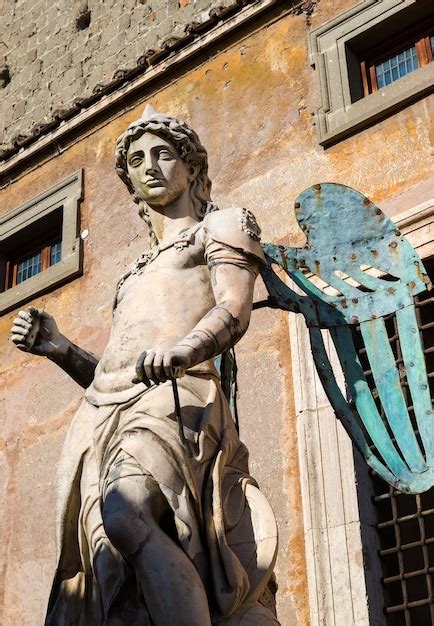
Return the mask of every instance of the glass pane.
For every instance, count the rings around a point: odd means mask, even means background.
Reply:
[[[394,82],[400,78],[419,68],[419,63],[415,46],[412,46],[407,49],[400,52],[392,56],[381,63],[375,66],[378,88],[381,88]],[[434,45],[434,35],[431,39],[431,45]]]
[[[61,242],[59,241],[51,245],[50,265],[53,265],[57,263],[61,260]]]
[[[16,285],[39,273],[42,271],[42,251],[39,252],[24,259],[17,264],[17,270]]]

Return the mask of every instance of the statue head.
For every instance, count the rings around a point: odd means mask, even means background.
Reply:
[[[200,142],[198,135],[184,122],[172,116],[157,113],[148,105],[144,112],[143,117],[129,125],[127,129],[117,140],[115,156],[116,170],[121,179],[125,184],[137,203],[141,204],[141,199],[128,173],[127,158],[129,148],[132,142],[138,139],[145,133],[151,133],[169,142],[187,166],[195,166],[198,173],[190,184],[189,194],[196,216],[200,221],[209,212],[216,209],[211,200],[210,194],[211,190],[211,182],[208,176],[208,163],[207,152]],[[141,216],[148,222],[146,218],[146,208],[141,207]]]

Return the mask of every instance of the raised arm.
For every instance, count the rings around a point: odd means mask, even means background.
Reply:
[[[99,359],[92,354],[75,345],[60,332],[53,317],[47,313],[32,306],[26,311],[20,311],[13,322],[11,339],[20,350],[40,356],[45,356],[55,363],[62,369],[76,382],[84,388],[88,387],[92,382]]]

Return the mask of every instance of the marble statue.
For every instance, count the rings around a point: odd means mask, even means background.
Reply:
[[[259,227],[252,213],[245,209],[231,208],[221,210],[211,201],[206,152],[195,132],[186,123],[148,108],[143,117],[129,126],[116,145],[116,170],[127,187],[149,229],[150,246],[118,281],[110,338],[100,359],[73,344],[60,332],[52,315],[32,307],[17,314],[11,336],[18,348],[51,359],[87,391],[70,426],[59,464],[57,522],[58,562],[46,619],[46,626],[75,626],[136,624],[149,626],[278,625],[273,608],[273,570],[277,547],[277,531],[271,508],[249,473],[247,448],[241,443],[213,359],[231,348],[247,332],[255,280],[264,262]],[[180,400],[176,411],[174,390]],[[182,419],[182,439],[177,420]]]

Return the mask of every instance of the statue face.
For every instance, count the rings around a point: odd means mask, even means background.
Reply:
[[[131,142],[127,155],[127,166],[129,176],[137,194],[151,206],[164,206],[172,203],[182,196],[190,186],[191,178],[188,167],[180,157],[173,146],[166,140],[150,133],[145,133],[139,138]]]

